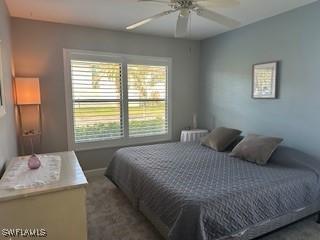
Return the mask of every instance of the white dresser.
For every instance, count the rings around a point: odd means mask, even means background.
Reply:
[[[0,239],[11,239],[5,237],[6,231],[12,229],[28,229],[41,231],[47,233],[46,237],[40,239],[57,240],[87,240],[86,196],[86,189],[87,181],[81,168],[74,152],[62,152],[60,153],[54,153],[49,155],[57,155],[61,157],[61,169],[59,181],[52,184],[35,188],[16,190],[0,190]],[[29,237],[12,237],[12,239],[34,239]]]

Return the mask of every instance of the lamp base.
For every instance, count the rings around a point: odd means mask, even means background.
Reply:
[[[41,128],[42,130],[41,110],[40,105],[17,105],[19,117],[20,147],[20,153],[23,155],[37,153],[41,153]]]
[[[23,155],[31,155],[35,153],[41,153],[41,134],[35,134],[33,135],[23,135],[19,138],[21,138],[20,149],[20,154]]]

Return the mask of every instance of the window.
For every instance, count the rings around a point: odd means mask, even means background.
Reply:
[[[170,105],[170,82],[171,60],[166,58],[159,58],[125,55],[121,55],[73,50],[64,50],[65,64],[66,99],[67,107],[68,129],[69,149],[87,149],[103,147],[125,145],[170,140],[171,136]]]
[[[123,128],[121,120],[121,104],[122,100],[121,93],[121,64],[95,61],[71,60],[71,69],[72,91],[74,127],[75,143],[100,141],[122,137],[123,135]]]
[[[142,136],[164,134],[168,132],[167,123],[167,67],[163,66],[156,66],[138,65],[128,64],[128,91],[129,125],[129,136]]]

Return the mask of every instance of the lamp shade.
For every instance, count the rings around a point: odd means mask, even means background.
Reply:
[[[40,88],[39,83],[39,78],[15,78],[16,94],[16,104],[19,105],[36,105],[41,104]]]

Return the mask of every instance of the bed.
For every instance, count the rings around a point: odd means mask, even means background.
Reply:
[[[219,153],[199,144],[189,143],[168,143],[154,145],[122,148],[116,152],[105,174],[108,178],[124,192],[136,208],[143,212],[146,217],[150,220],[166,239],[175,240],[182,239],[186,240],[241,239],[252,239],[307,216],[320,211],[320,161],[295,150],[284,147],[279,147],[266,166],[261,166],[245,161],[231,157],[226,153]]]

